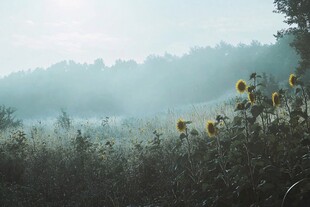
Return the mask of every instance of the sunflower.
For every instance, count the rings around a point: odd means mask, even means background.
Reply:
[[[247,88],[246,83],[244,80],[240,79],[241,80],[237,81],[236,86],[237,91],[240,93],[244,93],[245,92]]]
[[[289,77],[289,84],[292,88],[293,87],[295,86],[297,81],[297,77],[293,74],[292,73]]]
[[[250,92],[249,94],[248,92],[248,96],[249,102],[253,105],[254,104],[256,100],[254,99],[256,98],[254,93]]]
[[[207,132],[209,136],[210,137],[214,137],[217,133],[217,128],[216,130],[215,123],[212,121],[207,121],[206,128]]]
[[[177,129],[181,132],[184,132],[186,129],[186,123],[183,119],[179,119],[177,123],[177,127],[176,125]]]
[[[278,93],[276,92],[275,91],[272,95],[272,98],[273,106],[278,107],[280,104],[280,97]]]

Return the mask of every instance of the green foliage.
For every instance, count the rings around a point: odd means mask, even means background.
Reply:
[[[89,140],[86,136],[82,136],[82,134],[81,130],[77,130],[77,135],[73,142],[73,144],[75,148],[75,149],[78,153],[83,154],[90,148],[91,144],[89,141]],[[111,143],[107,143],[107,145],[109,144]]]
[[[16,110],[10,107],[0,106],[0,130],[4,130],[9,128],[21,126],[22,123],[21,120],[16,120],[14,114]]]
[[[134,139],[130,145],[116,144],[114,138],[108,137],[101,140],[94,140],[96,134],[88,133],[78,130],[70,139],[69,145],[61,143],[69,132],[64,130],[64,138],[57,137],[60,143],[48,146],[45,142],[36,138],[38,131],[32,132],[29,140],[24,131],[13,131],[6,140],[0,143],[0,196],[2,205],[43,206],[131,206],[279,206],[300,206],[309,203],[310,155],[310,142],[308,105],[309,97],[303,84],[300,80],[291,89],[276,89],[280,96],[280,105],[277,107],[272,104],[271,93],[266,95],[266,87],[261,83],[270,78],[252,73],[248,82],[249,91],[255,94],[255,103],[250,104],[246,96],[239,95],[238,101],[239,105],[232,116],[221,114],[215,116],[214,125],[217,131],[215,136],[210,137],[190,121],[184,121],[186,128],[179,136],[158,129],[150,131],[150,142]],[[131,132],[136,126],[127,120],[126,125]],[[148,122],[146,130],[151,130],[152,126]]]
[[[1,156],[0,157],[0,180],[2,181],[6,181],[10,183],[22,183],[25,170],[26,159],[28,151],[28,143],[26,138],[26,134],[22,131],[18,130],[12,132],[7,140],[1,145],[0,152]]]
[[[207,133],[191,121],[185,121],[186,128],[178,135],[171,132],[172,125],[167,125],[165,130],[154,130],[151,123],[145,130],[150,131],[150,142],[135,138],[131,131],[136,130],[132,120],[122,124],[129,129],[126,135],[122,134],[118,137],[132,137],[132,143],[125,146],[121,140],[117,145],[115,139],[104,134],[98,138],[98,134],[111,130],[109,116],[102,120],[100,133],[87,133],[72,126],[72,120],[64,110],[57,119],[58,126],[66,130],[57,132],[57,136],[51,137],[47,132],[44,139],[38,139],[39,129],[34,127],[29,135],[23,130],[1,133],[0,148],[0,206],[209,206],[213,207],[238,206],[305,206],[310,203],[310,153],[309,86],[303,77],[298,76],[298,81],[289,89],[280,87],[273,77],[262,74],[252,73],[249,77],[248,91],[254,95],[255,101],[250,101],[242,93],[237,99],[237,106],[233,114],[229,116],[223,113],[216,115],[213,124],[216,133]],[[223,64],[218,67],[225,70],[225,65],[232,65],[241,70],[229,72],[237,74],[250,65],[263,66],[254,62],[246,63],[259,48],[259,58],[271,57],[277,68],[290,67],[295,63],[283,63],[283,57],[275,61],[275,54],[283,50],[283,44],[279,40],[273,51],[269,51],[267,46],[261,46],[254,42],[251,47],[243,45],[238,46],[239,53],[231,46],[223,43],[215,48],[196,48],[178,62],[174,57],[162,58],[150,57],[142,67],[149,68],[159,65],[175,68],[173,75],[179,79],[185,76],[199,84],[206,75],[213,76],[212,72],[200,70],[199,77],[191,71],[179,70],[179,65],[192,65],[202,69],[201,62],[191,60],[201,56],[206,65],[211,65],[205,54],[216,59],[221,58]],[[275,0],[278,11],[285,14],[289,25],[298,24],[296,29],[289,28],[288,32],[297,35],[294,44],[302,59],[301,69],[309,67],[308,60],[309,6],[308,1]],[[0,130],[20,125],[13,117],[14,110],[3,107],[0,110]],[[172,82],[170,90],[182,88],[181,98],[193,101],[192,88],[180,87],[191,84],[181,82],[182,86]],[[109,73],[108,78],[114,77],[113,73],[128,67],[138,67],[137,63],[120,61],[114,68],[118,70]],[[98,61],[90,69],[96,78],[104,66],[103,61]],[[222,81],[210,81],[213,89],[228,81],[224,77]],[[163,71],[151,71],[151,78],[162,78]],[[70,63],[75,66],[84,79],[84,71],[80,64]],[[205,93],[205,88],[201,87],[195,95]],[[178,96],[171,98],[172,104],[180,100]],[[273,93],[277,94],[279,103],[275,104]],[[247,60],[240,65],[236,65],[237,60]],[[56,67],[51,71],[55,75],[59,75]],[[67,78],[75,77],[69,70]],[[208,94],[213,98],[218,91]],[[32,72],[39,76],[43,71]],[[234,103],[225,107],[236,107]],[[278,74],[285,74],[281,70]],[[82,82],[77,80],[78,86]]]
[[[83,117],[87,116],[96,116],[100,114],[113,115],[133,114],[136,112],[140,114],[151,111],[155,111],[174,106],[211,101],[228,93],[231,89],[231,81],[240,78],[245,79],[250,74],[255,71],[260,73],[264,72],[273,74],[279,82],[287,79],[286,74],[292,72],[298,64],[299,58],[294,49],[288,45],[293,40],[291,36],[285,36],[274,44],[262,44],[254,41],[248,45],[242,44],[235,46],[222,42],[214,47],[195,47],[182,56],[178,57],[167,54],[163,56],[150,56],[142,63],[137,63],[132,60],[126,61],[118,61],[112,66],[106,66],[97,61],[92,64],[81,64],[71,61],[63,61],[44,69],[39,69],[15,73],[0,79],[0,99],[3,104],[15,106],[18,110],[20,118],[30,118],[48,116],[56,116],[60,107],[70,107],[72,114]]]
[[[306,70],[310,70],[310,10],[310,2],[306,0],[273,0],[276,7],[276,12],[281,13],[285,15],[285,21],[289,25],[289,29],[279,31],[276,37],[281,37],[285,34],[292,34],[295,36],[295,40],[292,42],[292,46],[296,49],[301,58],[300,64],[297,69],[298,73],[302,74],[306,72]]]
[[[294,29],[309,31],[310,27],[309,23],[310,19],[310,5],[309,1],[299,0],[275,0],[274,3],[277,9],[276,12],[282,13],[286,15],[285,20],[286,23],[290,26],[298,26]]]
[[[70,129],[71,125],[71,119],[67,113],[67,112],[62,109],[61,112],[62,113],[58,116],[57,121],[57,125],[63,129],[68,130]]]

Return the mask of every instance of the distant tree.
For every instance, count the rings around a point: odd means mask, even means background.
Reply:
[[[285,20],[284,22],[288,24],[289,28],[278,31],[276,37],[281,37],[287,34],[292,34],[295,36],[295,40],[292,42],[292,46],[295,48],[301,59],[299,67],[297,68],[297,72],[301,74],[305,73],[306,69],[310,69],[310,0],[273,0],[276,7],[276,11],[274,12],[285,14]]]
[[[277,82],[275,77],[271,74],[266,74],[265,72],[261,74],[263,75],[262,76],[261,85],[260,89],[265,96],[270,96],[274,91],[278,91],[279,90],[279,86],[278,82]]]
[[[61,111],[61,114],[58,116],[57,121],[58,126],[59,126],[64,129],[67,130],[69,130],[71,126],[71,119],[67,113],[63,108]]]
[[[93,64],[90,64],[89,67],[90,70],[96,71],[99,72],[97,71],[102,71],[105,67],[105,65],[102,59],[96,59]]]
[[[10,107],[0,106],[0,130],[4,130],[8,128],[15,127],[17,127],[21,125],[21,120],[16,120],[14,114],[16,110]]]
[[[16,73],[0,79],[0,99],[3,104],[18,107],[20,117],[51,116],[58,116],[58,108],[69,108],[72,114],[81,116],[103,114],[110,116],[138,113],[143,113],[147,111],[153,111],[162,110],[166,107],[172,107],[180,105],[204,102],[214,100],[218,97],[233,89],[233,83],[240,78],[247,78],[253,71],[259,74],[263,72],[272,73],[278,82],[287,81],[288,76],[298,65],[300,58],[293,47],[289,45],[295,37],[291,35],[280,39],[274,44],[264,44],[254,41],[250,44],[240,44],[236,46],[223,42],[213,47],[194,47],[187,53],[181,56],[166,54],[162,56],[154,55],[150,56],[142,63],[138,63],[132,60],[117,60],[113,66],[106,66],[100,58],[90,64],[86,63],[81,64],[73,61],[63,61],[45,69],[37,69],[22,73]],[[70,123],[64,114],[60,113],[64,119],[59,123],[60,128],[70,128]]]

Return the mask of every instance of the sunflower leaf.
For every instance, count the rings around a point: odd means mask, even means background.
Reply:
[[[251,112],[253,117],[258,117],[263,111],[263,107],[262,106],[254,105],[253,107],[252,105]]]
[[[245,108],[246,110],[250,108],[251,104],[249,101],[247,104],[246,102]]]
[[[261,83],[257,84],[257,86],[267,87],[266,86],[266,85]]]
[[[233,121],[233,125],[236,126],[241,126],[242,122],[242,118],[238,116],[235,116]]]
[[[291,116],[299,116],[305,119],[307,119],[307,114],[306,113],[302,111],[295,110],[291,112]]]
[[[247,120],[251,125],[254,124],[255,120],[256,122],[256,117],[252,116],[254,117],[248,117]]]
[[[250,80],[256,78],[256,73],[252,73],[250,76]]]
[[[182,141],[184,138],[186,138],[186,137],[185,133],[181,133],[179,137]]]
[[[282,89],[280,89],[279,92],[280,96],[281,95],[285,94],[286,90]]]
[[[192,129],[190,132],[191,135],[194,136],[198,136],[199,134],[197,130],[196,129]]]

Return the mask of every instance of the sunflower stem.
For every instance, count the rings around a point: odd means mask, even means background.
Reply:
[[[190,170],[191,172],[189,173],[193,174],[193,166],[191,156],[191,147],[190,142],[188,138],[189,137],[188,130],[186,127],[185,131],[185,135],[187,136],[185,136],[187,143],[188,156],[188,160],[190,165]]]
[[[264,112],[261,114],[260,115],[262,123],[264,135],[266,132],[265,121],[263,115]]]
[[[254,194],[255,194],[255,195],[257,199],[257,193],[255,184],[253,175],[253,171],[251,161],[251,159],[248,147],[249,141],[249,134],[248,123],[246,110],[244,110],[245,125],[246,135],[246,143],[244,144],[245,150],[246,148],[247,159],[249,171],[250,177],[250,181],[252,185],[252,189]]]
[[[262,123],[264,135],[266,133],[266,129],[264,117],[265,107],[263,107],[263,111],[260,115],[260,116]],[[254,87],[255,92],[257,92],[257,83],[256,79],[257,79],[255,75],[254,80],[254,85],[255,89]],[[263,106],[261,97],[261,93],[260,96],[257,97],[257,99],[260,105]]]
[[[276,109],[276,113],[277,125],[279,126],[280,119],[279,118],[279,111],[277,107]]]
[[[228,126],[226,121],[225,120],[224,118],[223,121],[223,122],[226,128],[227,132],[229,132],[230,134],[231,130]]]
[[[247,143],[245,144],[244,145],[244,146],[246,150],[247,155],[247,159],[249,171],[250,177],[250,181],[252,185],[252,189],[254,194],[255,194],[257,200],[257,191],[256,186],[254,181],[253,170],[252,166],[251,161],[249,150],[247,146],[248,143]]]
[[[225,167],[226,165],[223,158],[224,156],[221,149],[220,141],[218,136],[216,136],[217,144],[218,151],[219,157],[219,164],[223,173],[223,181],[224,181],[226,186],[229,186],[228,178]]]
[[[248,128],[248,123],[246,110],[243,110],[244,114],[245,122],[246,138],[247,144],[248,142],[249,135]]]
[[[309,128],[308,115],[308,109],[307,96],[304,89],[303,85],[301,85],[302,92],[304,99],[305,104],[305,108],[306,120],[305,119],[306,123],[308,132],[309,132]]]
[[[267,122],[268,124],[266,108],[263,106],[261,97],[261,95],[258,99],[259,104],[263,107],[262,113],[259,115],[261,119],[263,129],[263,133],[266,134],[266,123],[264,122]],[[267,145],[267,141],[265,136],[263,136],[265,148],[265,153],[268,150]]]
[[[264,113],[266,113],[265,107],[263,106],[262,101],[261,96],[259,96],[258,99],[259,104],[264,107],[263,108],[262,114],[261,112],[260,116],[262,123],[264,135],[266,132],[266,125],[264,117]],[[267,118],[267,115],[266,116]]]
[[[291,137],[293,134],[293,129],[291,121],[292,118],[291,111],[290,107],[289,107],[287,95],[285,93],[284,98],[286,107],[289,114],[290,122],[289,120],[290,131]]]

